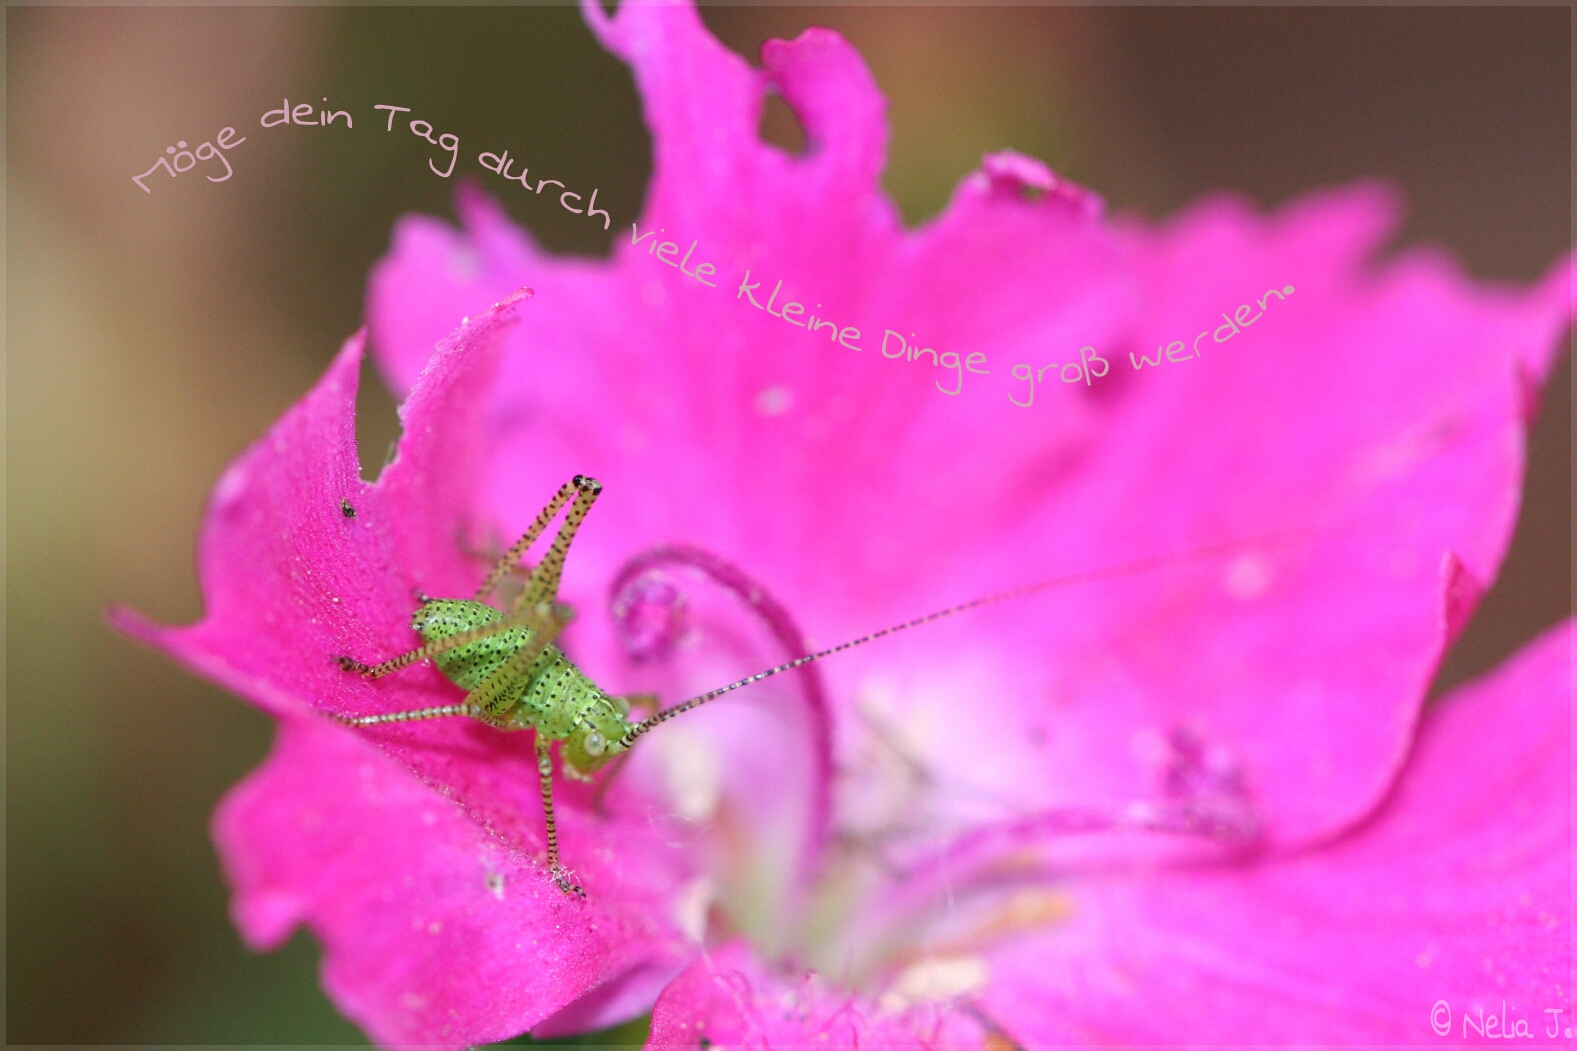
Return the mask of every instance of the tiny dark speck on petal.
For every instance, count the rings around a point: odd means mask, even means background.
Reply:
[[[345,518],[353,518],[357,515],[354,508],[350,503],[348,499],[342,499],[341,510]]]

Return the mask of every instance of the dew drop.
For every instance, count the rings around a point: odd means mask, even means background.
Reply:
[[[247,487],[248,471],[239,465],[233,465],[222,474],[214,492],[214,499],[216,510],[227,511],[240,499]]]
[[[1224,584],[1225,590],[1235,598],[1246,601],[1258,598],[1266,592],[1272,579],[1271,569],[1265,559],[1259,555],[1248,554],[1235,559],[1226,570]]]
[[[762,416],[771,417],[781,415],[792,408],[794,400],[792,392],[788,387],[781,385],[763,389],[755,398],[755,408]]]

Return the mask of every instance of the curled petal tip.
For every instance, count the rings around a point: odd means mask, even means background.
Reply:
[[[523,287],[494,304],[493,309],[500,314],[506,313],[510,308],[534,295],[534,290],[529,287]]]
[[[1012,151],[1003,151],[998,153],[985,155],[982,160],[982,170],[986,177],[984,185],[994,189],[1017,193],[1031,200],[1051,199],[1061,201],[1092,217],[1098,217],[1104,209],[1104,200],[1096,193],[1059,176],[1041,161]]]

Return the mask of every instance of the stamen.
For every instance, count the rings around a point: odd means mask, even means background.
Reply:
[[[1223,746],[1208,746],[1192,731],[1178,726],[1167,737],[1173,750],[1162,782],[1166,798],[1133,802],[1122,808],[1091,806],[1052,807],[1026,816],[983,825],[961,835],[946,846],[902,867],[910,875],[946,870],[954,873],[988,863],[1005,851],[1020,850],[1038,841],[1100,833],[1155,833],[1212,840],[1224,846],[1250,848],[1263,832],[1261,817],[1245,787],[1241,769]]]

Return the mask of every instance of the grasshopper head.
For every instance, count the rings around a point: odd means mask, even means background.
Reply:
[[[584,781],[625,748],[619,742],[629,728],[627,720],[628,705],[618,698],[606,697],[603,703],[595,705],[565,741],[561,749],[561,758],[567,775]]]

